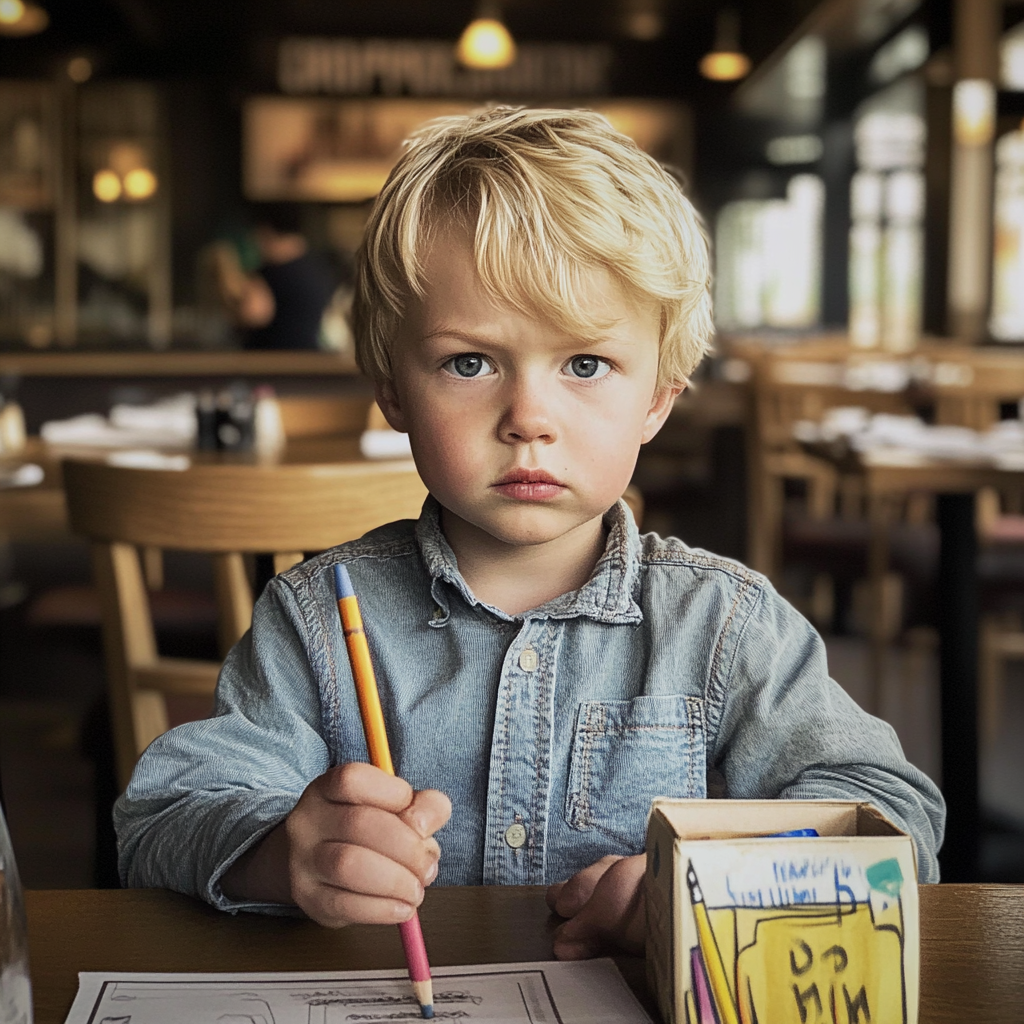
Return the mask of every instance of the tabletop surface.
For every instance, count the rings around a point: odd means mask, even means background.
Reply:
[[[397,928],[358,926],[331,932],[307,920],[247,914],[227,915],[184,896],[160,890],[38,890],[26,894],[36,1024],[62,1024],[77,990],[77,971],[217,971],[340,970],[402,967],[403,961]],[[1024,1019],[1024,886],[942,885],[921,887],[921,1024],[1020,1024]],[[541,887],[494,887],[430,889],[420,914],[432,963],[439,965],[551,960],[551,933],[559,921],[548,913]],[[651,1011],[642,960],[631,957],[615,957],[627,981]]]

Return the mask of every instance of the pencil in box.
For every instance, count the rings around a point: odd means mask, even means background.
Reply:
[[[334,570],[335,591],[356,690],[364,732],[372,764],[391,775],[395,774],[387,738],[383,714],[358,602],[346,566],[335,563]],[[418,914],[414,913],[411,919],[398,925],[411,981],[423,1018],[433,1018],[433,1000],[430,970]]]

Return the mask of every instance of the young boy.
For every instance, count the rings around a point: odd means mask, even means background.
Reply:
[[[374,206],[361,256],[355,330],[361,367],[375,380],[379,405],[394,428],[408,432],[419,471],[431,494],[418,521],[393,523],[273,579],[255,609],[251,632],[230,653],[221,674],[214,718],[173,729],[148,748],[116,810],[122,878],[131,886],[164,886],[197,895],[226,910],[299,908],[320,923],[396,922],[409,918],[428,884],[550,884],[549,904],[568,920],[556,934],[556,956],[589,957],[611,942],[638,950],[643,942],[642,856],[651,797],[706,797],[709,774],[733,797],[867,799],[916,839],[921,880],[935,882],[944,808],[936,787],[904,759],[892,729],[861,711],[829,677],[821,638],[761,577],[736,563],[637,530],[620,496],[631,478],[640,445],[654,437],[707,346],[711,331],[708,248],[692,207],[667,172],[593,112],[500,109],[432,122],[413,136]],[[345,561],[360,599],[399,778],[370,767],[332,587],[331,565]]]

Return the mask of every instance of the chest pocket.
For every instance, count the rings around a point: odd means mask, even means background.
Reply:
[[[654,797],[703,798],[706,794],[706,763],[703,703],[697,698],[674,695],[638,697],[631,701],[587,702],[579,706],[572,749],[565,808],[566,821],[572,828],[582,831],[596,830],[638,852],[643,848],[650,802]]]

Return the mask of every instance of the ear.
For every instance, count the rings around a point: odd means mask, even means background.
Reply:
[[[377,403],[389,425],[395,430],[401,432],[407,432],[407,427],[399,399],[398,393],[393,380],[375,382],[375,395]]]
[[[648,442],[660,431],[672,409],[676,398],[685,388],[681,386],[667,386],[659,389],[655,392],[650,409],[645,420],[641,438],[642,445]]]

